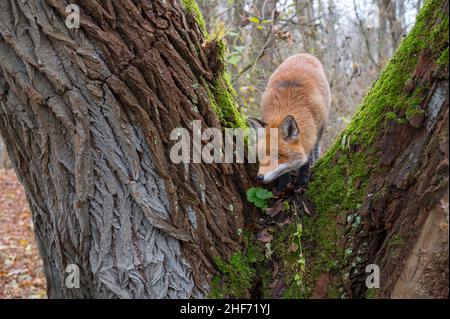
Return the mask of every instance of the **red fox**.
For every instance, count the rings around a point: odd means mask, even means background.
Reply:
[[[289,177],[288,173],[295,170],[299,170],[299,184],[306,184],[309,174],[309,167],[320,155],[320,140],[328,118],[331,96],[329,85],[321,62],[310,54],[296,54],[286,59],[275,71],[271,77],[262,98],[262,120],[249,118],[249,125],[255,129],[265,128],[265,139],[258,139],[258,149],[266,144],[265,158],[261,158],[257,178],[261,182],[268,183],[283,175],[285,179]],[[270,128],[278,128],[278,161],[271,161],[268,154],[270,138]]]

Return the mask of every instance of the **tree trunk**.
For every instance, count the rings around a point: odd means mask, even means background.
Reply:
[[[350,125],[324,157],[315,166],[307,194],[315,205],[318,214],[313,218],[303,218],[305,233],[305,247],[315,247],[308,253],[312,290],[326,284],[328,297],[436,297],[448,296],[448,95],[448,0],[428,0],[417,19],[415,27],[405,39],[356,113]],[[380,288],[367,290],[365,282],[368,275],[365,267],[373,263],[379,267],[381,277]],[[438,282],[427,281],[427,276]]]
[[[302,44],[304,51],[311,54],[316,55],[318,54],[318,44],[316,30],[316,25],[314,9],[314,1],[302,0],[296,0],[296,10],[298,13],[298,20],[300,35],[301,33]]]
[[[201,297],[207,295],[210,280],[215,271],[214,258],[226,259],[241,246],[244,214],[252,212],[245,207],[245,191],[249,185],[248,168],[241,164],[174,164],[169,160],[170,148],[178,141],[171,141],[169,137],[173,128],[184,127],[192,133],[191,120],[202,120],[202,127],[243,126],[244,122],[239,113],[223,69],[220,43],[208,42],[203,22],[194,1],[158,0],[77,1],[81,14],[80,29],[67,29],[65,1],[57,0],[20,1],[2,1],[0,12],[0,130],[17,174],[25,188],[30,203],[37,240],[43,260],[49,298],[162,298]],[[71,289],[66,284],[66,266],[76,264],[80,272],[80,289]]]
[[[256,283],[257,295],[269,298],[329,298],[448,297],[448,111],[449,107],[448,66],[448,0],[428,0],[424,6],[413,29],[403,42],[370,91],[347,128],[328,151],[313,167],[311,179],[306,192],[301,189],[287,190],[270,203],[270,207],[256,235],[250,234],[248,248],[243,258],[251,264],[257,277]],[[375,279],[377,266],[380,274],[380,286]]]
[[[253,14],[261,21],[272,21],[263,29],[253,28],[252,32],[251,43],[248,48],[253,48],[253,50],[250,54],[249,61],[256,61],[253,63],[260,63],[262,70],[270,70],[273,65],[272,61],[273,55],[272,48],[275,42],[273,26],[277,17],[276,14],[276,10],[277,0],[254,0],[254,9]]]

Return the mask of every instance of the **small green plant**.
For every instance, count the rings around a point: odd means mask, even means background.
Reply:
[[[297,246],[296,250],[298,254],[296,262],[298,266],[298,269],[294,277],[295,284],[300,288],[300,298],[304,298],[306,295],[305,276],[306,272],[306,260],[303,253],[302,244],[302,239],[303,227],[297,214],[295,214],[296,220],[296,231],[293,235],[292,240],[293,245]]]
[[[265,244],[265,255],[266,259],[271,259],[274,252],[272,249],[271,243],[270,242]]]
[[[265,189],[258,187],[251,187],[247,192],[247,200],[252,203],[257,207],[263,209],[264,209],[268,207],[268,200],[274,198],[273,193]]]

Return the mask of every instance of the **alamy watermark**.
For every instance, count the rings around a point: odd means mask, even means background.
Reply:
[[[65,20],[65,24],[68,29],[76,29],[80,28],[80,9],[78,5],[74,4],[70,4],[66,6],[65,11],[68,15]]]
[[[216,128],[207,128],[202,131],[200,119],[192,121],[192,137],[189,130],[181,127],[173,129],[170,135],[170,139],[177,142],[170,148],[170,158],[172,162],[176,164],[183,163],[203,163],[207,164],[216,163],[255,163],[259,160],[264,159],[276,165],[278,161],[278,128],[270,128],[269,140],[267,145],[266,129],[253,129],[245,130],[241,128],[226,128],[223,130]],[[247,147],[247,157],[245,157],[245,150]]]
[[[70,264],[66,267],[65,271],[67,275],[65,279],[65,284],[67,288],[71,289],[76,288],[80,288],[80,270],[78,265],[74,264]]]
[[[368,264],[365,269],[366,273],[370,273],[369,274],[366,278],[365,282],[367,289],[376,288],[376,289],[380,288],[380,269],[378,265],[374,264]]]

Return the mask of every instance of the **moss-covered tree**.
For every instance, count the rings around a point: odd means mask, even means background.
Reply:
[[[268,216],[262,226],[274,235],[270,245],[260,243],[254,234],[248,233],[248,247],[243,255],[239,255],[230,263],[235,266],[221,265],[226,279],[218,280],[215,295],[245,295],[241,279],[233,268],[252,276],[253,281],[246,280],[249,291],[257,288],[261,296],[295,298],[448,297],[448,63],[448,0],[428,0],[421,11],[414,26],[380,76],[357,111],[350,124],[324,156],[314,166],[310,183],[304,196],[289,196],[274,203],[278,212],[282,206],[284,212],[272,218]],[[380,268],[380,289],[366,289],[366,265],[375,264]]]
[[[413,287],[401,292],[402,280],[411,280],[412,273],[419,271],[433,262],[427,254],[432,255],[432,248],[422,256],[422,261],[410,266],[407,258],[414,258],[415,248],[424,232],[428,231],[427,221],[441,215],[445,222],[445,206],[448,201],[448,120],[448,66],[449,26],[448,21],[449,5],[447,0],[429,0],[424,5],[413,28],[384,70],[359,108],[348,128],[341,135],[332,149],[317,163],[307,195],[315,205],[318,215],[314,220],[304,220],[305,238],[317,244],[315,252],[310,255],[312,275],[315,280],[319,274],[330,273],[328,296],[363,297],[366,293],[366,265],[373,264],[379,265],[381,278],[380,288],[369,292],[381,298],[398,296],[411,297],[418,293]],[[439,227],[434,226],[433,232],[440,234]],[[439,236],[448,237],[448,232],[443,231]]]
[[[191,121],[201,119],[203,127],[243,126],[244,122],[237,109],[233,92],[223,71],[221,43],[209,40],[196,4],[190,0],[128,0],[106,1],[87,0],[71,1],[79,6],[81,15],[80,28],[69,29],[64,22],[71,12],[66,10],[67,1],[61,0],[15,1],[0,1],[0,130],[17,173],[25,188],[32,212],[36,236],[44,264],[49,297],[156,298],[201,297],[206,295],[214,268],[214,259],[228,259],[232,252],[240,249],[241,231],[244,227],[245,192],[249,184],[248,172],[243,165],[196,164],[176,165],[169,160],[170,148],[176,141],[169,140],[172,129],[182,127],[192,130]],[[71,289],[66,286],[66,267],[72,263],[80,268],[80,289]]]

